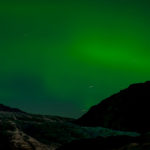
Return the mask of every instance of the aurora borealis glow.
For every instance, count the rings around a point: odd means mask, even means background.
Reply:
[[[21,2],[17,0],[11,1],[0,2],[0,62],[1,66],[0,73],[0,103],[17,107],[26,111],[34,113],[53,114],[57,115],[78,117],[91,106],[99,102],[103,99],[126,87],[130,84],[138,82],[143,82],[150,79],[150,8],[150,1],[146,0],[62,0],[25,0]]]

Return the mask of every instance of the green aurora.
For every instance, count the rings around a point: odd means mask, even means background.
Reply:
[[[93,105],[99,102],[103,99],[134,83],[150,80],[150,0],[59,0],[24,0],[20,2],[16,0],[12,1],[5,0],[4,2],[0,2],[0,62],[1,66],[0,73],[0,103],[19,108],[32,113],[37,113],[57,115],[72,117],[78,117],[86,111]]]

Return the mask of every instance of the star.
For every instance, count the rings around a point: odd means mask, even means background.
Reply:
[[[89,88],[94,88],[94,85],[90,85]]]

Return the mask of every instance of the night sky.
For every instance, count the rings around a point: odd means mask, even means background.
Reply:
[[[72,117],[78,117],[87,111],[93,105],[98,103],[105,98],[129,86],[130,84],[150,80],[150,0],[21,0],[4,0],[4,2],[0,2],[0,103],[10,106],[19,108],[25,111],[33,113],[58,115]]]

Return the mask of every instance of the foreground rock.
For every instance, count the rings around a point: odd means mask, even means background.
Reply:
[[[9,121],[8,123],[7,121],[7,125],[9,125],[8,129],[6,130],[1,131],[0,134],[1,143],[0,145],[0,149],[17,150],[34,150],[32,149],[39,150],[51,150],[50,146],[48,146],[44,144],[43,144],[30,136],[19,130],[13,122]],[[4,126],[1,125],[1,130],[3,129],[6,124],[2,125]]]
[[[112,129],[118,130],[129,131],[133,131],[142,133],[150,131],[150,116],[149,118],[150,112],[150,82],[146,82],[146,83],[135,84],[126,89],[119,92],[119,93],[112,96],[106,99],[99,104],[94,106],[84,115],[79,119],[75,122],[78,124],[82,126],[100,126]]]
[[[35,115],[29,114],[15,108],[11,108],[4,105],[0,104],[0,149],[5,150],[54,150],[62,145],[63,141],[65,144],[66,140],[66,139],[62,140],[62,143],[59,136],[59,135],[61,128],[58,132],[58,127],[62,126],[67,127],[64,125],[72,121],[73,119],[59,117],[55,116]]]

